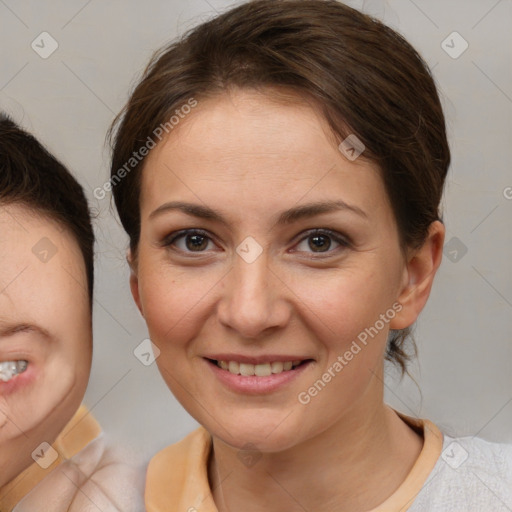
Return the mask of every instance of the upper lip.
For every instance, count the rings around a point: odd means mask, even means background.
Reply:
[[[5,362],[15,362],[23,360],[27,361],[29,364],[34,362],[34,358],[25,354],[3,354],[1,355],[0,356],[0,363]]]
[[[251,364],[255,365],[276,362],[303,361],[311,358],[295,355],[270,355],[250,356],[239,354],[224,354],[214,354],[203,356],[207,359],[219,361],[235,361],[240,363]]]
[[[30,364],[35,362],[41,359],[41,355],[37,353],[33,348],[28,348],[24,345],[25,346],[18,345],[14,345],[9,347],[0,347],[0,362],[13,361],[26,360]]]

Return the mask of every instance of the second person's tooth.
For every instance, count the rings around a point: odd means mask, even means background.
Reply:
[[[21,360],[17,362],[17,369],[18,373],[22,373],[23,372],[27,369],[28,365],[28,361],[24,360]]]
[[[17,374],[17,361],[5,361],[0,363],[0,380],[6,382],[10,380],[14,376]]]

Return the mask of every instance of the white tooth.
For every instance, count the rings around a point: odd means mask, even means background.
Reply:
[[[4,382],[6,382],[10,380],[13,376],[13,375],[10,371],[6,370],[0,368],[0,380]]]
[[[281,362],[272,362],[271,365],[271,370],[273,374],[280,373],[283,371],[283,363]]]
[[[254,371],[255,375],[261,377],[268,376],[272,374],[272,371],[270,363],[267,363],[263,364],[258,364],[254,366]]]
[[[228,366],[228,371],[234,374],[239,374],[240,372],[240,366],[238,362],[234,361],[229,361]]]
[[[295,361],[279,362],[279,361],[270,363],[258,364],[257,365],[245,363],[241,363],[234,361],[217,361],[218,366],[234,374],[240,374],[244,376],[252,376],[254,375],[262,377],[280,373],[283,371],[288,371],[302,362],[300,359]]]
[[[255,365],[251,364],[240,363],[240,374],[244,376],[251,376],[255,375]]]
[[[17,375],[18,371],[17,361],[5,361],[0,363],[0,380],[6,382],[10,380],[13,376]]]

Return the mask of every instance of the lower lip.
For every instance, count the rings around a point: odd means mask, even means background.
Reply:
[[[282,388],[300,376],[309,366],[311,361],[306,362],[292,370],[284,371],[280,373],[262,377],[256,376],[244,376],[232,373],[219,367],[216,363],[206,360],[208,365],[221,383],[231,390],[240,393],[256,395],[268,394],[276,391]]]
[[[15,376],[6,382],[0,380],[0,396],[7,396],[11,394],[15,393],[25,388],[35,381],[37,372],[34,364],[30,362],[25,371]]]

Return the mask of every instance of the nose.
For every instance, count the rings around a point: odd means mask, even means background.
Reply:
[[[223,286],[223,293],[217,309],[218,318],[221,324],[237,332],[244,340],[255,340],[276,330],[282,329],[288,322],[291,314],[291,306],[286,296],[289,290],[279,276],[270,268],[265,250],[256,260],[249,263],[236,254],[232,271],[225,276]]]

